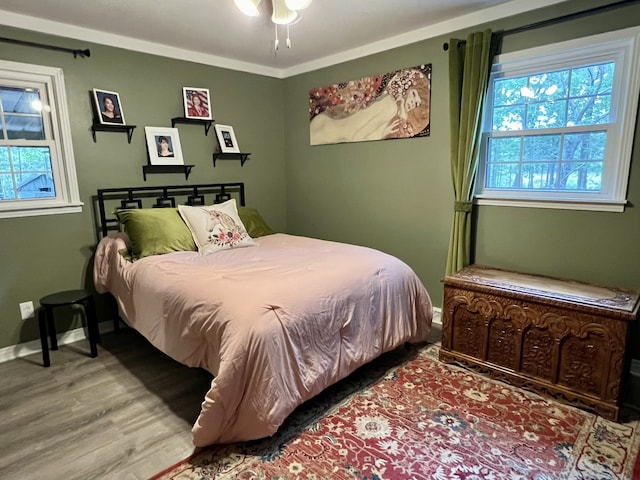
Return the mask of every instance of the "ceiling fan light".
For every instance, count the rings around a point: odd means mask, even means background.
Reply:
[[[276,24],[284,25],[292,23],[298,16],[297,11],[291,10],[285,5],[284,0],[272,0],[273,10],[272,18],[272,22]]]
[[[246,15],[251,16],[258,16],[259,14],[258,6],[261,0],[234,0],[235,3],[239,10]]]
[[[308,7],[312,2],[312,0],[285,0],[285,3],[286,7],[290,9],[295,11],[304,9]]]

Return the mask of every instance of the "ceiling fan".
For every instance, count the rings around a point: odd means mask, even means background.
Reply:
[[[271,0],[271,20],[275,26],[275,36],[274,47],[277,52],[279,47],[278,30],[278,25],[284,25],[287,29],[287,33],[286,44],[287,48],[291,48],[291,42],[289,32],[289,26],[301,18],[299,11],[308,7],[312,2],[312,0]],[[256,16],[260,15],[259,6],[261,0],[233,0],[240,11],[249,16]]]

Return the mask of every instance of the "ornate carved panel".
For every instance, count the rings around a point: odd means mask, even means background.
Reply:
[[[521,371],[525,374],[544,379],[552,378],[551,372],[553,351],[554,345],[553,337],[548,328],[542,328],[533,326],[526,329],[523,336]]]
[[[492,363],[513,369],[517,369],[516,347],[518,339],[518,331],[513,322],[507,319],[499,318],[490,323],[489,329],[487,355],[487,360]]]
[[[471,356],[478,357],[482,356],[482,333],[483,329],[480,318],[476,314],[463,307],[456,309],[453,333],[453,349]]]
[[[603,338],[595,334],[591,334],[583,339],[573,336],[567,337],[561,346],[559,368],[558,383],[566,386],[572,389],[576,389],[599,397],[609,369],[608,357],[611,352]]]

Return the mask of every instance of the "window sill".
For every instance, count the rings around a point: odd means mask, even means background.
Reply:
[[[476,196],[473,204],[484,206],[501,206],[523,208],[535,208],[558,209],[588,211],[624,212],[628,200],[601,200],[597,201],[589,200],[573,200],[563,201],[556,199],[512,199],[481,196]]]
[[[47,206],[40,206],[32,208],[24,208],[24,207],[13,209],[4,209],[0,208],[0,218],[14,218],[36,216],[59,214],[81,213],[83,204],[82,202],[78,203],[67,203],[63,205]]]

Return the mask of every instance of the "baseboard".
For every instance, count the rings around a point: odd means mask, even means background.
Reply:
[[[31,341],[6,347],[0,349],[0,363],[6,362],[12,360],[30,355],[36,353],[41,353],[41,346],[40,339]],[[57,335],[57,341],[58,345],[63,345],[82,340],[87,338],[84,328],[78,328]],[[105,333],[112,332],[114,328],[113,322],[101,322],[99,325],[100,334]]]
[[[435,307],[433,307],[433,316],[432,323],[438,325],[442,326],[441,315],[441,308]]]

